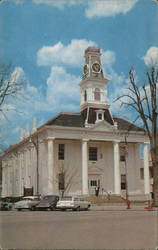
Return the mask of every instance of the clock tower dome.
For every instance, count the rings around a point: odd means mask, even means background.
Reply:
[[[90,126],[93,124],[103,120],[108,120],[113,126],[113,120],[110,114],[109,110],[109,106],[107,98],[107,85],[108,79],[104,77],[103,70],[101,62],[101,53],[99,48],[92,47],[88,47],[85,51],[85,64],[83,68],[83,77],[81,82],[80,83],[80,109],[85,121],[85,126]]]

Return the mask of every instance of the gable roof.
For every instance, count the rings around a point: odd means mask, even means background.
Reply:
[[[82,127],[80,128],[84,127],[84,120],[80,113],[59,113],[56,117],[50,120],[43,125],[49,125],[47,126],[52,125],[62,126],[71,127]]]
[[[139,127],[128,121],[118,117],[113,117],[113,119],[116,123],[117,121],[118,129],[120,130],[135,131],[140,131],[145,132],[145,131],[144,129]]]
[[[83,115],[81,114],[83,113],[59,113],[56,117],[48,121],[40,127],[47,126],[58,126],[69,127],[73,127],[84,128],[85,120]],[[145,130],[139,127],[128,121],[118,117],[113,117],[114,122],[117,122],[118,128],[118,130],[120,130],[135,131],[140,132],[145,132]],[[109,114],[107,113],[108,116],[106,120],[110,125],[112,125],[114,124],[111,124],[111,120],[109,120]]]

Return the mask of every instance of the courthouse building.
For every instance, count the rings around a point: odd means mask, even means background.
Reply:
[[[15,196],[22,196],[30,193],[43,195],[50,194],[59,194],[63,189],[66,194],[73,195],[83,195],[87,196],[95,193],[95,187],[99,185],[101,193],[110,193],[114,195],[123,195],[126,190],[126,183],[127,183],[129,196],[135,199],[147,199],[151,191],[149,173],[148,148],[149,140],[144,130],[136,126],[128,121],[111,114],[109,107],[107,96],[107,85],[108,81],[103,72],[100,49],[92,47],[88,47],[85,51],[85,64],[83,68],[83,76],[80,84],[80,111],[77,113],[60,113],[56,116],[38,128],[33,127],[29,135],[27,132],[21,139],[19,143],[9,147],[3,156],[2,163],[2,197]],[[142,166],[140,156],[140,144],[144,145],[143,179],[141,173]]]

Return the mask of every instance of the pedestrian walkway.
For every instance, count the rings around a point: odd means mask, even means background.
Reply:
[[[158,213],[158,208],[154,207],[151,208],[147,206],[141,205],[135,205],[131,204],[130,208],[127,208],[127,204],[112,204],[114,205],[108,204],[104,204],[100,205],[92,204],[90,210],[95,211],[157,211]]]

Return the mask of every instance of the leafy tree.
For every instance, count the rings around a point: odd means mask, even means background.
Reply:
[[[137,116],[136,120],[140,119],[143,124],[150,141],[151,151],[151,157],[154,175],[153,178],[154,205],[154,206],[158,206],[158,71],[157,67],[151,67],[146,73],[146,78],[145,83],[141,84],[137,84],[137,79],[135,71],[132,68],[129,73],[129,85],[124,94],[116,99],[121,101],[121,105],[125,105],[130,108],[134,109]]]

